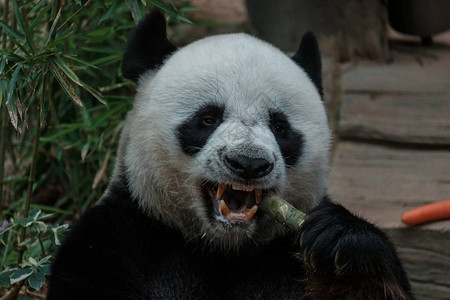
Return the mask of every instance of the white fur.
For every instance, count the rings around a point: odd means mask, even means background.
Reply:
[[[217,154],[217,149],[224,146],[247,155],[262,156],[274,161],[274,169],[267,177],[254,183],[262,188],[275,188],[287,200],[300,209],[308,210],[326,193],[330,134],[323,105],[317,90],[304,71],[279,50],[264,42],[244,34],[228,34],[202,39],[175,52],[156,73],[152,71],[141,77],[134,107],[128,116],[122,137],[114,178],[118,178],[121,169],[125,169],[132,194],[149,214],[156,216],[169,225],[180,229],[189,237],[201,237],[213,245],[229,249],[237,248],[248,240],[261,243],[271,239],[284,228],[269,222],[266,229],[258,231],[255,224],[243,229],[227,226],[225,221],[219,219],[213,224],[208,220],[200,189],[201,181],[205,179],[218,182],[232,181],[233,175],[223,165]],[[194,157],[186,155],[181,151],[176,134],[176,128],[205,103],[225,104],[225,120],[209,139],[205,147]],[[268,126],[268,109],[281,110],[288,118],[292,127],[304,134],[303,153],[295,167],[286,167],[275,139]]]

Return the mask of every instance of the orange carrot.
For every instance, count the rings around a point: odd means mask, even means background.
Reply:
[[[406,212],[402,216],[402,223],[409,225],[415,225],[427,222],[435,221],[445,219],[450,219],[450,199],[448,200],[442,201],[429,204],[416,208]]]

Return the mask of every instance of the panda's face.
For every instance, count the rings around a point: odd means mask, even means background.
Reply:
[[[207,38],[192,44],[178,51],[165,62],[158,72],[147,74],[141,77],[135,106],[128,118],[126,127],[127,139],[124,162],[128,180],[133,195],[150,214],[181,230],[191,238],[196,236],[220,247],[236,248],[250,240],[259,243],[269,240],[283,231],[283,227],[275,224],[257,210],[263,194],[278,194],[305,211],[325,193],[330,136],[323,105],[317,90],[304,71],[289,58],[268,44],[245,35],[237,34]]]

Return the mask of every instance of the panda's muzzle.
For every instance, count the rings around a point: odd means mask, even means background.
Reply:
[[[244,179],[248,180],[260,178],[265,176],[269,174],[273,170],[274,164],[266,159],[264,158],[259,158],[249,157],[245,155],[236,155],[232,156],[228,155],[223,158],[225,166],[235,174]]]
[[[256,213],[263,194],[263,190],[253,187],[240,184],[231,184],[221,183],[217,185],[205,184],[204,188],[213,204],[217,216],[221,216],[232,221],[248,221],[252,220]]]

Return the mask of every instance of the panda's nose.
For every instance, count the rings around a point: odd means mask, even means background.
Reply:
[[[272,171],[274,164],[263,158],[253,158],[243,155],[237,155],[233,156],[225,156],[224,161],[226,167],[236,174],[245,179],[256,179],[264,176],[268,174]]]

